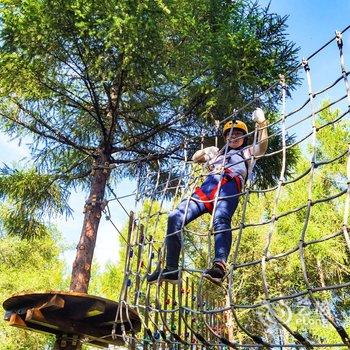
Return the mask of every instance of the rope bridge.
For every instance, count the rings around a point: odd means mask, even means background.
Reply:
[[[327,271],[324,266],[332,264],[343,266],[342,261],[328,261],[332,254],[349,257],[350,243],[348,224],[350,196],[350,155],[349,140],[332,140],[339,145],[336,155],[325,159],[320,148],[323,135],[340,128],[349,132],[350,91],[343,49],[343,35],[350,26],[343,30],[295,68],[303,72],[307,86],[307,99],[291,111],[287,110],[289,92],[283,75],[278,83],[281,91],[280,118],[269,126],[269,140],[279,137],[283,140],[279,150],[260,156],[270,159],[278,155],[282,160],[278,179],[273,187],[261,189],[255,185],[254,173],[250,173],[244,190],[240,195],[240,204],[234,216],[232,232],[234,241],[228,263],[229,271],[227,282],[220,286],[214,285],[203,278],[203,272],[211,263],[213,239],[213,217],[203,216],[187,227],[182,228],[184,246],[180,268],[181,284],[175,285],[165,282],[149,286],[145,277],[158,265],[163,266],[165,225],[168,212],[181,200],[189,199],[195,188],[207,174],[207,168],[192,164],[188,157],[188,149],[184,146],[184,162],[174,158],[167,171],[149,172],[146,176],[157,179],[151,188],[140,187],[143,177],[138,177],[138,189],[129,196],[135,196],[138,213],[129,212],[122,206],[122,200],[111,190],[112,196],[108,202],[117,201],[129,217],[127,236],[122,236],[126,247],[125,276],[121,290],[116,320],[121,319],[123,306],[130,305],[141,315],[143,334],[123,332],[123,338],[129,348],[150,349],[204,349],[295,348],[308,349],[320,347],[350,348],[349,330],[346,325],[348,314],[346,309],[349,285],[346,268],[342,277],[331,279],[340,283],[327,284]],[[313,86],[313,71],[317,72],[317,64],[312,64],[325,49],[337,47],[339,52],[339,76],[317,92]],[[288,151],[298,149],[308,157],[308,161],[288,176],[287,169]],[[336,167],[340,173],[334,177],[334,185],[322,183],[325,190],[319,191],[321,170],[331,173]],[[240,110],[213,126],[217,128],[269,94],[269,89]],[[330,120],[319,121],[318,117],[332,108],[337,107]],[[287,286],[279,285],[285,273],[295,273]],[[332,209],[336,214],[336,220],[331,225],[333,231],[329,232],[328,213]],[[116,227],[108,203],[105,210],[107,219]],[[291,131],[297,133],[298,139],[288,142],[288,135]],[[341,91],[341,95],[320,104],[320,99],[337,95]],[[328,250],[323,258],[316,258],[318,251]],[[300,194],[292,204],[287,199],[294,194]],[[306,322],[311,319],[318,320],[316,328]],[[306,318],[303,325],[297,323],[303,312]],[[293,272],[287,262],[294,262]],[[249,134],[255,140],[256,130]],[[169,193],[174,200],[169,202]],[[335,250],[331,254],[329,246]],[[218,198],[214,202],[214,209]]]

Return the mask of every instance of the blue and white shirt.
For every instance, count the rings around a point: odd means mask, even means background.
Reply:
[[[236,176],[240,178],[242,184],[244,184],[248,175],[248,169],[252,164],[251,156],[252,154],[252,146],[244,149],[232,149],[232,148],[227,151],[226,158],[224,154],[220,154],[212,159],[208,160],[208,166],[211,174],[217,174],[221,172],[223,168],[230,170],[230,175],[232,178]]]

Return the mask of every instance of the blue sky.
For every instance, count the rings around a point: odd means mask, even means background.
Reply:
[[[307,56],[318,48],[326,41],[331,38],[336,30],[341,30],[350,24],[349,14],[350,10],[350,0],[345,0],[271,0],[270,12],[274,12],[280,15],[289,15],[288,24],[289,38],[301,47],[301,56]],[[265,5],[270,2],[266,0],[260,0],[259,3]]]
[[[270,11],[282,15],[288,15],[287,26],[288,38],[296,44],[300,49],[298,57],[300,61],[304,58],[308,57],[334,36],[336,29],[340,31],[347,27],[350,23],[349,13],[350,13],[350,0],[337,0],[333,1],[319,0],[271,0]],[[334,82],[341,74],[339,62],[339,52],[335,40],[330,45],[319,54],[309,61],[313,92],[319,91]],[[292,93],[292,98],[288,100],[286,108],[288,113],[302,104],[308,97],[308,88],[303,69],[301,69],[298,74],[302,79],[302,83]],[[315,106],[319,107],[322,101],[329,99],[333,100],[345,94],[344,84],[341,81],[335,88],[319,96],[315,101]],[[290,130],[299,140],[310,128],[311,124],[311,120],[309,120]],[[350,30],[346,30],[343,37],[344,45],[344,55],[348,68],[350,65]],[[287,125],[293,123],[311,112],[310,106],[294,116],[287,122]],[[259,0],[260,5],[266,6],[270,2],[267,0]],[[346,107],[346,103],[344,101],[336,106],[342,109]]]
[[[295,42],[300,48],[300,59],[308,56],[333,36],[335,30],[341,30],[350,24],[350,0],[303,0],[271,0],[271,11],[283,15],[289,15],[288,26],[289,39]],[[314,89],[318,89],[328,84],[339,75],[338,52],[335,44],[334,44],[316,59],[310,62],[312,70]],[[82,211],[86,196],[80,192],[72,195],[70,203],[74,211],[74,217],[67,221],[61,219],[55,221],[67,242],[74,247],[78,241],[83,220]],[[117,232],[102,218],[102,223],[99,231],[95,253],[95,257],[102,266],[108,261],[116,262],[119,254],[118,249]],[[16,141],[12,141],[4,135],[0,135],[0,146],[1,152],[0,161],[9,164],[29,155],[25,145],[25,141],[20,148]],[[301,104],[307,97],[307,88],[304,83],[297,89],[287,107],[291,109],[296,105]],[[126,221],[126,215],[117,205],[112,204],[113,216],[120,229]],[[131,191],[133,186],[130,182],[124,182],[115,189],[118,194],[123,195]],[[345,49],[345,55],[350,58],[350,29],[344,37]],[[73,249],[64,256],[70,266],[75,255],[75,250]],[[134,209],[134,203],[132,199],[122,201],[128,210]],[[266,5],[269,1],[259,0],[259,4]],[[326,94],[324,98],[334,97]]]

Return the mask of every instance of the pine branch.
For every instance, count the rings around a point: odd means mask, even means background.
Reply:
[[[33,112],[25,108],[21,103],[14,99],[11,99],[13,103],[14,103],[24,112],[29,115],[37,122],[41,124],[53,134],[50,134],[40,130],[32,125],[23,121],[18,118],[13,118],[8,115],[4,113],[0,112],[0,115],[9,120],[19,125],[44,138],[47,138],[63,144],[71,146],[74,148],[79,150],[88,155],[93,156],[89,151],[93,151],[96,149],[89,147],[85,147],[77,144],[71,140],[65,135],[57,130],[57,129],[50,125],[42,119],[37,117]]]
[[[81,100],[86,105],[90,105],[87,101],[76,95],[65,87],[61,86],[60,87],[61,90],[54,88],[55,84],[55,82],[51,82],[52,84],[53,85],[49,85],[43,81],[40,81],[40,85],[41,84],[59,96],[70,101],[69,107],[70,106],[79,110],[82,110],[86,112],[96,121],[97,121],[97,119],[95,115],[91,112],[91,109],[87,108],[76,100],[69,96],[71,95]],[[63,93],[64,90],[67,94]]]
[[[109,145],[112,141],[112,140],[115,130],[115,128],[117,124],[117,112],[119,108],[119,104],[121,99],[123,88],[123,86],[124,80],[126,76],[126,72],[122,69],[122,70],[119,77],[118,86],[115,100],[113,101],[110,94],[108,94],[108,98],[111,105],[112,111],[111,116],[112,118],[110,127],[108,133],[107,142]],[[123,54],[121,60],[122,62],[123,60]]]
[[[134,147],[137,144],[141,142],[145,141],[155,135],[167,129],[171,126],[175,124],[180,121],[186,117],[199,105],[203,102],[204,98],[202,97],[197,100],[187,111],[176,118],[171,118],[165,122],[160,124],[157,126],[149,130],[133,136],[134,141],[130,144],[127,146],[130,148]]]
[[[160,160],[174,154],[174,153],[182,148],[182,145],[178,145],[175,147],[170,149],[165,152],[161,153],[152,153],[154,154],[148,153],[145,157],[139,158],[135,158],[130,160],[124,159],[118,159],[112,158],[114,159],[110,162],[113,164],[127,164],[145,162],[149,161]],[[183,160],[183,157],[175,156],[171,157],[174,159]]]
[[[89,73],[88,65],[86,64],[83,53],[81,50],[80,46],[77,42],[77,41],[74,35],[74,39],[73,41],[75,45],[78,52],[78,54],[82,63],[84,67],[85,78],[83,78],[83,81],[85,85],[89,92],[90,96],[92,102],[96,112],[97,120],[100,125],[104,140],[107,140],[107,130],[105,125],[104,124],[103,119],[101,116],[101,111],[99,103],[99,100],[95,90],[94,84],[91,79]]]

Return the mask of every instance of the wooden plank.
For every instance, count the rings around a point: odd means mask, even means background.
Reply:
[[[175,308],[176,300],[176,290],[177,286],[174,284],[172,284],[171,299],[171,309],[173,309]],[[176,333],[175,312],[173,312],[171,313],[170,322],[170,328],[171,332],[172,332]],[[175,341],[175,339],[172,334],[171,337],[172,341]]]
[[[5,321],[9,321],[12,314],[13,314],[13,310],[9,310],[5,311],[4,319]]]
[[[165,282],[164,293],[163,297],[164,297],[163,305],[163,309],[166,310],[168,309],[168,301],[169,303],[168,296],[168,282]],[[168,326],[167,323],[168,314],[166,311],[163,316],[162,314],[163,320],[163,325],[162,329],[165,333],[166,331]],[[168,348],[168,345],[164,342],[162,342],[162,349],[164,350]]]
[[[87,318],[91,318],[95,316],[99,316],[104,314],[107,310],[108,306],[106,306],[106,302],[98,300],[92,301],[94,300],[89,300],[79,304],[66,302],[64,309],[65,314],[68,318],[72,320],[81,321]]]
[[[110,339],[102,338],[108,335],[103,333],[100,329],[92,327],[90,325],[78,322],[72,322],[71,320],[59,319],[51,316],[46,316],[38,309],[31,309],[27,311],[26,317],[26,321],[29,329],[32,325],[34,329],[37,327],[43,328],[50,332],[58,334],[72,334],[86,336],[92,339],[97,340],[101,343],[107,344],[112,343]]]
[[[58,335],[61,334],[74,334],[83,336],[88,343],[99,345],[106,344],[122,345],[123,341],[119,338],[115,340],[110,337],[110,328],[105,324],[114,322],[115,311],[118,307],[118,303],[114,301],[82,293],[70,292],[51,291],[44,293],[31,293],[20,295],[15,295],[4,302],[5,314],[5,320],[10,322],[10,325],[41,332],[45,332]],[[137,312],[128,306],[128,313],[131,320],[136,331],[140,331],[141,323]],[[128,328],[129,324],[125,323],[126,317],[126,307],[122,306],[122,318],[124,321],[124,326]],[[121,334],[120,323],[117,326],[117,335]],[[96,316],[95,320],[92,316]]]
[[[184,289],[185,295],[185,305],[188,309],[190,307],[189,302],[189,278],[190,277],[186,276],[185,285],[185,291]],[[184,318],[185,316],[185,321],[184,323],[185,327],[184,331],[185,335],[184,338],[187,339],[188,325],[187,326],[188,320],[188,312],[185,312]]]
[[[12,313],[9,320],[9,324],[10,326],[14,326],[22,328],[27,328],[27,326],[25,322],[18,314],[14,313]]]
[[[191,285],[191,307],[190,305],[191,310],[194,310],[194,282],[192,278]],[[191,313],[191,318],[190,327],[191,331],[190,334],[191,344],[193,339],[194,338],[194,334],[193,329],[194,323],[193,319],[195,314],[193,313]]]
[[[52,323],[52,321],[47,320],[43,314],[40,309],[36,308],[32,309],[27,310],[26,316],[25,319],[28,322],[35,323],[49,328],[57,330],[61,328],[55,323]]]
[[[39,307],[36,307],[41,310],[45,309],[45,311],[51,311],[64,308],[65,304],[65,300],[60,296],[56,294],[50,300]]]
[[[106,308],[105,303],[104,303],[100,301],[96,301],[87,311],[85,315],[86,319],[87,318],[103,314],[104,313]]]
[[[134,212],[130,211],[128,229],[127,248],[125,266],[124,270],[125,274],[123,288],[123,294],[120,298],[126,302],[128,301],[128,295],[129,287],[128,282],[130,274],[130,269],[131,261],[130,252],[132,248],[132,240],[133,232],[135,227],[134,216]]]
[[[144,244],[144,239],[140,239],[145,236],[144,235],[144,227],[141,223],[139,230],[136,241],[137,241],[138,245],[137,258],[137,267],[135,285],[135,290],[134,295],[135,293],[134,302],[134,306],[138,303],[141,278],[140,273],[141,275],[141,265],[142,255]]]

